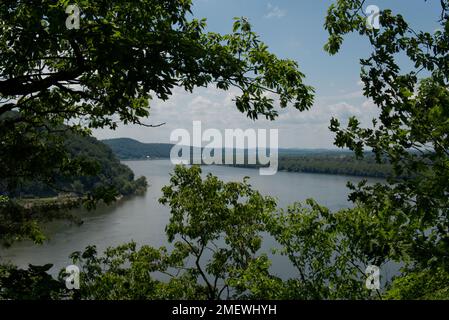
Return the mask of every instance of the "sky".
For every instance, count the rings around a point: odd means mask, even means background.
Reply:
[[[193,11],[194,18],[207,18],[208,31],[227,33],[232,31],[233,17],[247,17],[252,25],[253,29],[268,46],[269,50],[281,58],[287,58],[297,61],[301,72],[306,75],[305,83],[314,87],[316,92],[314,104],[310,111],[301,112],[293,108],[283,109],[279,117],[274,121],[261,120],[253,121],[237,110],[233,98],[238,94],[238,90],[221,91],[213,87],[198,89],[191,93],[175,87],[173,95],[168,101],[151,100],[150,117],[142,122],[149,124],[167,123],[159,128],[151,128],[134,125],[120,125],[116,130],[100,129],[93,132],[94,136],[100,139],[127,137],[144,142],[170,143],[170,133],[176,129],[185,129],[192,132],[192,121],[201,121],[203,130],[210,129],[217,129],[223,132],[227,129],[279,129],[279,147],[284,148],[333,148],[334,135],[328,129],[331,117],[335,117],[343,123],[351,116],[357,116],[365,126],[369,126],[372,118],[377,116],[378,110],[374,104],[363,96],[360,78],[360,58],[368,57],[371,51],[368,40],[357,35],[347,36],[340,52],[332,57],[324,51],[323,47],[327,39],[327,33],[323,26],[327,9],[333,0],[194,0]],[[432,32],[438,28],[439,0],[373,0],[367,1],[367,5],[375,5],[382,9],[390,8],[395,13],[401,13],[414,29]]]

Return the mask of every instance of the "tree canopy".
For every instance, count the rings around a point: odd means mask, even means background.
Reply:
[[[2,101],[0,114],[13,109],[21,110],[21,116],[16,121],[73,119],[85,118],[90,127],[115,126],[114,115],[123,123],[140,123],[139,118],[149,116],[149,100],[152,96],[164,100],[169,98],[175,85],[189,90],[214,83],[218,88],[227,90],[231,85],[241,89],[241,94],[236,100],[238,109],[254,119],[261,115],[273,119],[277,114],[273,100],[264,95],[268,90],[280,95],[281,106],[285,107],[291,101],[298,110],[305,110],[312,106],[313,97],[311,88],[303,84],[304,75],[299,71],[295,62],[278,58],[269,52],[267,47],[252,30],[248,21],[243,18],[235,20],[231,34],[223,35],[205,31],[206,21],[191,18],[191,0],[95,1],[73,1],[81,10],[80,29],[67,29],[65,22],[68,15],[64,12],[69,2],[61,1],[9,1],[1,5],[0,68],[1,75],[0,90]]]
[[[362,185],[353,188],[352,201],[361,201],[374,215],[383,216],[382,225],[372,229],[371,237],[383,247],[382,254],[410,259],[424,268],[443,267],[448,271],[449,245],[449,138],[449,94],[448,90],[449,64],[449,1],[441,0],[441,14],[437,18],[441,27],[432,33],[413,29],[400,14],[387,10],[380,12],[380,30],[367,28],[362,8],[365,1],[340,0],[329,8],[325,26],[330,36],[325,48],[332,55],[339,51],[344,35],[351,32],[357,32],[368,38],[373,50],[369,57],[361,59],[361,76],[364,86],[364,95],[372,100],[379,108],[381,113],[378,119],[373,119],[372,128],[362,128],[357,118],[350,119],[348,126],[343,129],[337,119],[332,119],[330,129],[336,133],[335,145],[342,147],[349,147],[360,157],[364,148],[372,149],[379,163],[385,160],[391,163],[394,173],[388,184],[369,187]],[[386,239],[379,230],[389,224],[395,224],[396,232],[393,239]],[[398,54],[402,54],[414,66],[406,73],[399,67]]]
[[[171,208],[171,216],[166,231],[172,250],[127,244],[99,254],[93,245],[71,256],[82,268],[83,289],[74,293],[68,292],[47,276],[48,266],[20,270],[10,265],[0,269],[1,297],[21,297],[20,288],[23,281],[36,284],[36,289],[22,292],[26,298],[181,299],[259,298],[267,299],[448,299],[449,267],[449,94],[448,90],[449,64],[449,0],[440,0],[439,29],[431,33],[413,29],[400,14],[387,9],[380,13],[380,29],[367,27],[363,0],[338,0],[329,7],[324,26],[330,35],[324,49],[332,55],[341,50],[346,35],[355,32],[368,39],[372,49],[370,56],[361,59],[363,92],[380,109],[380,116],[366,129],[354,116],[344,128],[338,119],[331,119],[330,130],[335,133],[335,146],[351,148],[357,157],[363,157],[367,148],[379,163],[389,162],[392,172],[386,183],[350,185],[354,208],[331,212],[312,200],[280,210],[273,199],[254,190],[247,181],[226,183],[211,175],[203,178],[198,167],[176,167],[160,201]],[[295,62],[279,59],[261,42],[245,18],[236,19],[232,34],[222,35],[205,31],[205,21],[191,18],[191,2],[186,0],[168,1],[74,1],[82,9],[80,29],[68,30],[65,25],[67,1],[39,1],[32,7],[19,0],[0,5],[0,117],[0,140],[2,144],[0,179],[12,180],[39,172],[41,177],[49,176],[56,165],[79,174],[79,160],[69,158],[51,129],[69,121],[71,130],[88,134],[91,128],[116,126],[117,122],[138,123],[149,114],[149,97],[168,99],[175,85],[190,91],[195,87],[213,84],[224,91],[234,86],[241,90],[235,106],[253,120],[263,116],[273,121],[277,115],[276,103],[267,93],[279,94],[280,107],[291,105],[302,112],[312,106],[314,90],[303,83],[303,76]],[[271,273],[269,255],[259,252],[264,234],[269,234],[279,243],[278,252],[286,256],[297,272],[296,278],[282,279]],[[402,264],[400,273],[383,292],[367,290],[363,285],[366,276],[364,266],[381,266],[392,261]],[[411,62],[412,70],[405,71],[399,67],[398,55]],[[168,275],[166,283],[153,278],[156,272]],[[34,230],[35,224],[29,220],[25,230]],[[2,196],[0,202],[2,206],[12,200]],[[50,293],[42,289],[47,282]]]
[[[253,120],[261,116],[274,120],[278,114],[279,107],[285,107],[290,103],[299,110],[311,108],[313,101],[313,89],[304,83],[304,77],[295,61],[277,58],[252,30],[246,18],[236,18],[230,33],[226,35],[205,31],[206,22],[192,17],[190,0],[74,1],[70,3],[80,8],[80,27],[72,29],[66,27],[68,0],[23,1],[4,1],[0,6],[0,139],[1,143],[0,164],[0,180],[7,192],[16,189],[21,179],[33,179],[46,183],[53,178],[55,170],[74,176],[93,174],[92,167],[81,157],[71,157],[59,133],[68,130],[81,135],[89,135],[92,128],[116,128],[117,123],[151,125],[141,122],[150,115],[150,99],[168,100],[175,85],[191,92],[194,88],[214,85],[220,89],[239,88],[240,94],[235,98],[236,108]],[[111,199],[112,191],[95,193],[92,202]],[[267,92],[279,96],[279,106]],[[3,206],[13,203],[2,195]]]

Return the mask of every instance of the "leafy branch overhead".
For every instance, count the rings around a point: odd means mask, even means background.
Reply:
[[[171,215],[165,232],[174,249],[140,247],[132,243],[109,249],[100,257],[93,246],[71,255],[74,262],[81,265],[83,288],[75,294],[69,293],[46,273],[51,265],[20,270],[11,266],[0,266],[0,298],[197,299],[243,298],[266,299],[448,299],[449,276],[449,0],[435,0],[441,9],[435,17],[440,29],[431,32],[414,30],[401,15],[387,9],[380,11],[380,29],[369,28],[366,23],[366,0],[336,0],[330,5],[324,25],[330,36],[324,48],[332,56],[342,50],[345,35],[356,32],[369,42],[373,51],[360,60],[364,96],[379,108],[379,115],[368,128],[353,116],[344,127],[339,119],[331,118],[330,129],[335,135],[335,146],[351,149],[358,158],[372,152],[371,160],[388,165],[390,177],[382,183],[350,185],[352,208],[331,212],[312,200],[278,211],[275,200],[254,190],[246,179],[242,182],[224,182],[211,175],[202,178],[200,167],[176,167],[169,184],[162,191],[161,203],[170,207]],[[53,182],[55,171],[76,176],[99,174],[89,159],[68,156],[61,132],[70,131],[89,136],[91,128],[116,128],[118,123],[138,123],[150,114],[151,97],[167,100],[178,85],[186,90],[213,85],[220,89],[239,88],[236,108],[253,120],[261,116],[273,121],[278,115],[277,100],[281,107],[292,106],[301,111],[309,109],[313,102],[313,89],[304,84],[304,76],[293,61],[279,59],[261,42],[245,18],[236,18],[231,34],[223,35],[206,31],[206,21],[191,18],[191,0],[73,1],[82,9],[80,29],[68,30],[65,25],[67,0],[26,2],[17,0],[0,4],[0,184],[10,191],[30,178]],[[0,239],[9,242],[27,237],[41,243],[44,238],[37,222],[53,219],[53,212],[37,215],[3,193],[0,197]],[[395,262],[402,267],[383,292],[369,290],[363,285],[367,277],[364,266],[373,265],[381,267]],[[271,261],[262,244],[267,234],[276,241],[277,253],[283,255],[294,271],[293,278],[285,279],[270,272]],[[123,167],[112,174],[127,181],[122,194],[147,185],[144,179],[133,183],[134,176]],[[99,199],[113,201],[115,191],[101,185]],[[158,272],[169,278],[165,283],[153,277]],[[84,184],[74,181],[75,189],[84,190]],[[110,175],[105,174],[100,181],[108,182]],[[411,67],[401,69],[404,63]]]
[[[69,152],[66,147],[66,132],[89,136],[93,128],[116,128],[118,124],[138,124],[149,126],[144,119],[150,116],[150,102],[152,98],[168,100],[177,86],[191,92],[197,87],[213,86],[226,91],[234,86],[239,92],[235,100],[237,109],[253,120],[261,116],[274,120],[278,114],[278,100],[281,108],[290,105],[300,110],[311,108],[313,101],[313,89],[303,83],[304,76],[298,69],[296,62],[277,58],[252,30],[246,18],[236,19],[231,34],[223,35],[206,31],[206,21],[192,18],[191,0],[72,1],[62,0],[24,1],[3,1],[0,6],[0,138],[2,150],[0,154],[0,189],[3,194],[11,194],[26,180],[36,180],[44,184],[52,184],[62,171],[66,176],[93,176],[99,174],[98,167],[82,158]],[[80,7],[80,29],[68,29],[66,9],[69,4]],[[94,204],[98,200],[109,202],[117,195],[117,190],[105,188],[96,193],[85,194]]]
[[[358,119],[352,118],[344,129],[338,119],[331,119],[330,130],[336,134],[335,145],[349,148],[362,157],[364,149],[372,150],[379,163],[386,162],[390,163],[394,171],[391,179],[385,184],[351,186],[352,190],[351,200],[362,203],[375,215],[394,223],[401,222],[396,231],[397,241],[391,241],[389,251],[394,255],[401,251],[405,260],[413,256],[414,263],[424,269],[443,268],[448,271],[449,251],[449,143],[448,135],[449,129],[449,0],[436,1],[441,9],[435,19],[439,26],[437,30],[419,32],[406,22],[403,16],[387,9],[380,12],[380,30],[367,28],[363,12],[365,1],[355,0],[339,0],[330,6],[324,27],[329,31],[329,39],[325,49],[331,54],[337,53],[341,48],[344,36],[354,31],[367,38],[372,48],[371,56],[361,59],[361,77],[364,87],[364,93],[379,109],[379,119],[373,119],[371,127],[364,128]],[[379,232],[384,226],[373,228],[372,238],[384,242]],[[409,69],[401,68],[405,63],[410,65]]]
[[[191,0],[99,1],[78,0],[74,2],[81,10],[80,29],[67,29],[65,23],[67,1],[50,1],[46,0],[37,5],[29,5],[21,1],[11,1],[2,5],[0,9],[0,96],[4,103],[0,107],[0,115],[11,109],[20,109],[23,118],[38,117],[55,118],[67,120],[79,117],[86,118],[90,127],[116,127],[115,115],[124,123],[140,123],[139,118],[149,116],[149,100],[152,96],[164,100],[169,98],[175,86],[180,86],[189,91],[213,83],[219,88],[226,90],[233,85],[242,91],[236,100],[237,108],[253,120],[262,115],[273,120],[276,116],[274,100],[266,94],[273,93],[279,96],[282,108],[291,102],[296,109],[303,110],[311,107],[313,100],[313,89],[303,84],[304,75],[299,71],[295,61],[278,59],[259,39],[246,19],[236,19],[232,33],[227,35],[205,32],[206,20],[190,19]]]

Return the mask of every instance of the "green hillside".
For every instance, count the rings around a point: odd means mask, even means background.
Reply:
[[[125,160],[138,159],[157,158],[170,158],[170,151],[174,144],[152,143],[142,143],[136,140],[131,139],[127,138],[119,138],[115,139],[102,140],[103,143],[110,147],[116,156],[120,159]]]
[[[377,164],[373,156],[366,152],[365,159],[356,159],[352,152],[346,150],[306,149],[279,149],[279,171],[331,174],[370,177],[387,178],[391,173],[391,166],[384,164]],[[151,143],[142,143],[136,140],[128,138],[103,140],[102,142],[109,146],[118,158],[125,160],[154,159],[170,159],[170,149],[175,145],[171,144]],[[259,168],[260,165],[243,164],[234,166],[252,168]],[[248,157],[248,150],[244,150],[246,160]],[[224,150],[222,150],[224,158]],[[236,151],[234,150],[234,158]]]
[[[102,140],[103,143],[109,146],[118,158],[124,160],[135,160],[151,158],[166,159],[170,158],[170,152],[174,144],[160,143],[143,143],[130,138],[118,138],[114,139],[110,139]],[[285,148],[280,148],[278,152],[280,156],[322,156],[320,155],[326,156],[333,155],[337,156],[344,155],[351,155],[352,153],[348,151],[319,149],[303,149],[293,148],[289,149]],[[245,154],[248,152],[246,149]]]
[[[366,154],[364,159],[356,159],[354,156],[343,153],[330,153],[312,153],[304,156],[292,155],[280,155],[278,162],[278,171],[311,173],[328,174],[343,175],[365,177],[388,178],[392,172],[392,167],[387,164],[380,164],[376,163],[374,157]],[[246,165],[236,165],[237,167],[256,168],[262,167],[259,165]]]
[[[0,183],[0,193],[12,197],[24,198],[43,197],[51,197],[66,193],[81,194],[87,193],[99,188],[114,188],[119,195],[128,195],[144,191],[148,185],[144,176],[135,180],[133,171],[128,167],[120,162],[111,149],[105,144],[92,137],[87,137],[76,135],[68,131],[63,134],[64,140],[64,145],[73,158],[82,159],[91,165],[98,173],[76,177],[69,177],[57,173],[54,184],[50,186],[46,183],[41,181],[36,181],[22,180],[17,188],[13,190],[2,189],[3,184]]]

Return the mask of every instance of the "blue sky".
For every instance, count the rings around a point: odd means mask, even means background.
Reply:
[[[292,108],[282,112],[280,118],[273,122],[261,120],[256,122],[246,119],[244,115],[236,111],[232,99],[239,92],[233,89],[226,93],[212,88],[195,90],[193,94],[184,92],[180,89],[175,90],[172,98],[168,102],[151,101],[151,117],[145,121],[151,123],[168,122],[165,126],[157,128],[148,128],[136,126],[120,126],[116,131],[104,130],[95,130],[94,135],[101,139],[107,138],[128,137],[145,142],[169,142],[171,131],[178,128],[192,129],[192,120],[202,120],[204,129],[215,128],[219,130],[241,128],[275,128],[279,130],[279,143],[281,147],[310,148],[333,148],[333,136],[328,129],[330,119],[333,115],[343,121],[352,115],[358,116],[367,126],[378,113],[377,108],[368,100],[362,96],[359,76],[360,72],[359,59],[368,56],[371,51],[368,41],[356,35],[348,35],[341,52],[335,56],[330,56],[322,49],[328,36],[323,26],[327,9],[333,1],[321,0],[194,0],[193,13],[196,18],[207,18],[208,30],[227,34],[232,30],[233,17],[244,16],[250,20],[254,30],[269,47],[271,51],[280,57],[292,59],[298,62],[301,70],[306,76],[306,83],[316,88],[316,101],[312,110],[302,113]],[[438,28],[439,1],[435,0],[373,0],[367,1],[367,5],[377,5],[380,9],[389,8],[394,12],[402,14],[414,29],[419,30],[433,31]]]

